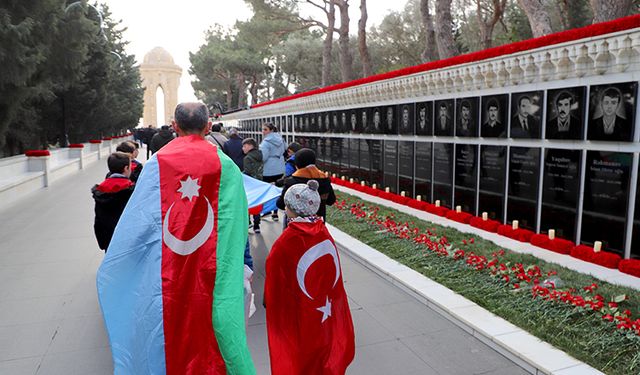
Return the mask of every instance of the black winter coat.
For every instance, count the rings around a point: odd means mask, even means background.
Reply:
[[[161,148],[175,138],[171,130],[160,130],[157,134],[153,135],[149,144],[149,148],[153,154],[158,152]]]
[[[316,180],[319,184],[318,193],[320,194],[321,200],[320,206],[316,215],[322,217],[326,221],[326,205],[332,206],[336,201],[336,197],[329,178],[326,174],[315,167],[310,167],[299,169],[291,176],[284,179],[284,185],[281,195],[277,201],[276,204],[278,208],[284,210],[285,208],[284,197],[287,190],[292,186],[300,183],[305,184],[311,180]]]
[[[95,203],[95,213],[94,230],[96,238],[100,248],[106,251],[111,240],[114,231],[120,217],[134,189],[134,184],[128,179],[124,177],[109,177],[99,185],[95,185],[91,190]]]

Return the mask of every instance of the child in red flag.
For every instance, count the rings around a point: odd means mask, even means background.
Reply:
[[[346,294],[343,285],[339,256],[334,241],[321,218],[316,216],[321,200],[317,191],[319,183],[313,179],[306,184],[297,184],[290,187],[284,198],[289,224],[274,244],[266,260],[265,301],[272,375],[316,374],[329,375],[343,375],[355,355],[354,331]]]

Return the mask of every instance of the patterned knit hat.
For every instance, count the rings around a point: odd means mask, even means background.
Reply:
[[[296,184],[292,186],[286,191],[284,199],[286,208],[287,207],[296,214],[301,217],[312,216],[316,214],[320,206],[321,199],[318,191],[319,183],[313,179],[304,184]]]

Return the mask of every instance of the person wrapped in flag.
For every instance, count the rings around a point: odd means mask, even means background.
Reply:
[[[111,346],[115,374],[241,374],[255,374],[255,369],[247,346],[244,316],[244,251],[247,238],[246,223],[247,209],[242,176],[237,167],[220,149],[204,140],[208,127],[208,110],[202,103],[184,103],[177,106],[173,125],[180,137],[167,144],[146,163],[135,190],[118,223],[107,253],[98,271],[97,280],[98,295]]]
[[[284,199],[289,224],[273,245],[266,260],[265,297],[267,330],[272,374],[277,375],[333,375],[344,374],[355,355],[354,331],[346,293],[343,286],[340,262],[335,244],[322,219],[316,216],[321,200],[318,190],[318,181],[311,180],[304,184],[295,184],[286,191]]]

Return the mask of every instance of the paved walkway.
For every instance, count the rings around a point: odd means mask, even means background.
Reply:
[[[0,374],[16,375],[27,374],[95,375],[112,373],[111,355],[98,304],[95,287],[95,274],[102,257],[93,235],[93,204],[89,188],[103,178],[106,170],[103,160],[86,169],[0,211]],[[347,374],[525,374],[523,370],[472,336],[468,334],[410,296],[343,254],[342,258],[343,274],[356,330],[356,357]],[[265,314],[261,304],[265,257],[271,244],[280,233],[281,224],[268,219],[263,222],[263,235],[250,234],[256,270],[254,285],[258,310],[250,321],[248,334],[250,347],[259,374],[270,374],[266,335]]]

